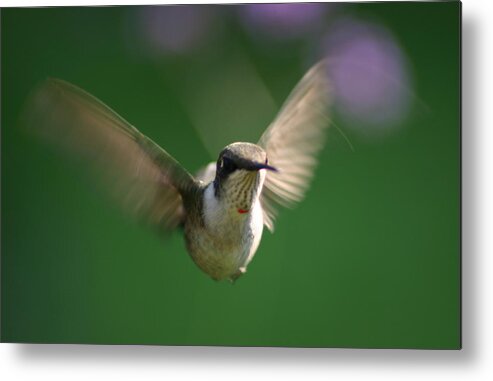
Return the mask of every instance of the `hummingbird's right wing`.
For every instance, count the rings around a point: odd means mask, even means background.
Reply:
[[[309,185],[317,161],[316,156],[324,144],[324,132],[330,123],[329,116],[330,90],[327,75],[327,60],[323,60],[310,69],[294,89],[282,107],[277,117],[262,135],[258,144],[265,149],[270,165],[277,167],[278,172],[268,171],[261,195],[261,200],[264,213],[264,223],[272,232],[277,211],[277,205],[290,206],[302,199]]]
[[[199,181],[201,181],[205,184],[209,184],[210,182],[214,180],[216,173],[216,162],[210,162],[210,163],[200,169],[195,174],[195,179]]]
[[[170,230],[182,223],[184,218],[184,211],[182,195],[196,186],[193,177],[172,157],[164,150],[100,101],[81,89],[67,82],[57,79],[48,79],[35,88],[28,100],[21,119],[24,126],[39,133],[50,141],[57,143],[70,152],[86,160],[91,161],[96,172],[109,187],[112,193],[123,205],[125,209],[142,220],[161,229]]]

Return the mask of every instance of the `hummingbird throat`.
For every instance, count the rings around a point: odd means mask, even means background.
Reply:
[[[231,176],[223,187],[220,193],[220,197],[222,201],[237,213],[240,214],[247,214],[250,212],[260,193],[265,175],[264,170],[257,172],[249,172],[243,173],[239,172],[237,176]]]

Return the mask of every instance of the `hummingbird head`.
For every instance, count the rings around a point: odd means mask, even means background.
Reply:
[[[214,183],[216,197],[223,199],[240,213],[247,213],[250,209],[254,201],[261,191],[265,177],[265,170],[277,171],[277,169],[269,165],[266,152],[260,146],[250,143],[234,143],[225,147],[221,152],[217,161],[216,172]]]

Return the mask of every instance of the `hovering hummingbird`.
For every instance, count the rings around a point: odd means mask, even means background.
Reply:
[[[160,146],[143,134],[103,103],[78,87],[59,79],[49,79],[40,84],[31,94],[23,114],[24,124],[77,155],[92,161],[96,170],[125,208],[163,233],[179,228],[183,229],[187,250],[197,266],[215,280],[235,280],[245,272],[259,245],[264,225],[273,232],[278,206],[291,206],[302,199],[311,179],[316,162],[316,155],[323,146],[324,131],[328,126],[329,90],[325,60],[321,61],[307,72],[291,93],[275,119],[263,134],[257,144],[238,142],[230,144],[220,152],[217,161],[209,164],[193,176]]]

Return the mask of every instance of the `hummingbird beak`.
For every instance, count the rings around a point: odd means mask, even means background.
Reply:
[[[271,171],[278,172],[277,168],[274,167],[267,164],[255,163],[254,163],[252,167],[253,170],[258,170],[256,171],[263,169],[269,170]]]

